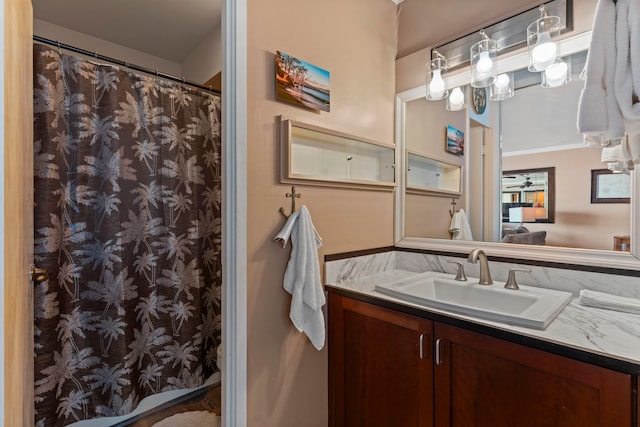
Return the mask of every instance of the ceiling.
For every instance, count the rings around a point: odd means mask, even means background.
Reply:
[[[484,0],[480,1],[464,0],[404,0],[399,5],[398,58],[402,57],[428,47],[445,43],[499,21],[515,14],[539,5],[543,1],[537,0]]]
[[[58,25],[175,62],[180,62],[211,32],[221,24],[221,0],[47,0],[32,0],[35,18]]]
[[[215,28],[220,25],[222,0],[32,0],[35,18],[55,24],[172,61],[180,62]],[[399,12],[398,31],[398,59],[427,47],[444,43],[463,35],[540,4],[540,0],[485,0],[481,1],[459,0],[448,0],[444,2],[437,0],[391,0],[398,3]]]

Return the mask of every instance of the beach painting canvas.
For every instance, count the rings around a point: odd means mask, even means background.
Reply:
[[[276,58],[276,93],[277,99],[315,110],[330,111],[330,72],[296,58],[283,52],[277,51]]]
[[[446,129],[446,151],[450,153],[463,156],[464,152],[464,133],[454,127],[449,125]]]

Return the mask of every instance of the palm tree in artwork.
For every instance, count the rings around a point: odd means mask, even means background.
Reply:
[[[119,363],[112,367],[103,362],[100,367],[92,369],[92,374],[85,375],[83,379],[90,382],[91,389],[96,390],[102,388],[101,393],[104,394],[108,391],[110,391],[109,405],[110,407],[115,395],[122,395],[122,387],[129,385],[130,381],[127,376],[131,368],[123,367]]]
[[[74,126],[79,129],[78,134],[79,138],[87,138],[91,137],[90,145],[94,145],[96,143],[109,145],[112,141],[120,139],[117,130],[118,126],[111,115],[104,117],[100,117],[95,112],[90,115],[84,116],[78,121],[74,122]]]
[[[172,208],[173,212],[175,212],[172,217],[173,223],[170,225],[175,226],[181,214],[189,210],[190,205],[194,202],[186,195],[182,193],[176,192],[171,195],[167,200],[168,206]]]
[[[122,147],[113,154],[108,147],[104,146],[99,157],[91,156],[84,156],[85,164],[78,166],[78,172],[86,174],[90,176],[96,176],[103,179],[103,183],[101,183],[101,189],[105,182],[109,182],[114,192],[120,192],[119,179],[132,180],[136,180],[135,170],[131,165],[133,161],[124,156],[124,147]]]
[[[161,185],[160,185],[154,180],[147,185],[141,182],[137,188],[130,191],[138,196],[134,199],[134,205],[140,205],[147,213],[148,218],[152,218],[151,206],[157,209],[160,203],[163,199],[162,193],[165,188]]]
[[[35,254],[42,257],[51,256],[54,254],[58,254],[58,265],[60,262],[60,258],[64,256],[72,267],[70,268],[75,268],[76,264],[71,252],[71,247],[84,242],[91,238],[92,234],[86,231],[86,223],[82,222],[71,223],[69,224],[55,214],[50,214],[51,227],[42,227],[37,229],[36,232],[43,237],[35,238]],[[72,291],[65,287],[75,301],[78,297],[78,291],[79,285],[77,276],[71,275],[76,288]]]
[[[138,381],[140,386],[149,388],[154,394],[158,392],[157,384],[162,375],[163,366],[156,364],[148,364],[140,373],[140,377]]]

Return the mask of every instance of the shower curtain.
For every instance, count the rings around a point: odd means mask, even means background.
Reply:
[[[63,426],[79,420],[127,414],[145,397],[166,390],[199,386],[216,370],[216,351],[221,336],[221,188],[220,97],[150,76],[144,76],[60,52],[37,43],[34,48],[35,263],[49,272],[49,279],[35,285],[35,405],[37,426]]]

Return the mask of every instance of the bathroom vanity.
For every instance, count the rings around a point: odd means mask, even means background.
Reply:
[[[378,425],[421,426],[638,426],[638,377],[640,370],[640,316],[582,307],[573,300],[545,330],[535,330],[424,307],[376,292],[376,284],[409,277],[419,273],[389,268],[394,262],[388,260],[382,271],[363,273],[360,277],[336,279],[330,264],[327,269],[329,374],[329,413],[331,426],[373,426]],[[344,270],[354,274],[360,267],[348,260]],[[620,335],[605,336],[609,329],[620,329]],[[601,325],[600,331],[592,330],[592,325]]]

